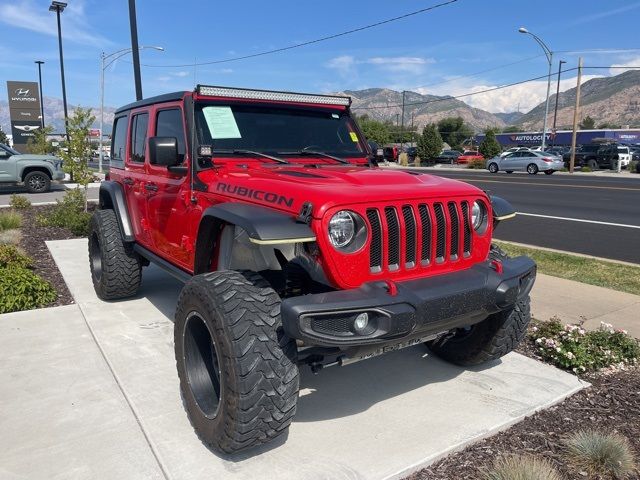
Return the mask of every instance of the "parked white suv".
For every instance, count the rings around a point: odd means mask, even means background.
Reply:
[[[628,146],[618,145],[617,149],[618,153],[619,162],[621,167],[628,167],[632,159],[632,154],[630,149]]]

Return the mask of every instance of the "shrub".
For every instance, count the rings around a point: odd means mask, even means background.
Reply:
[[[12,193],[10,200],[10,206],[15,209],[26,209],[30,207],[31,207],[31,203],[27,197],[21,195],[13,194]]]
[[[594,431],[579,431],[569,436],[565,441],[567,458],[570,464],[581,471],[586,471],[589,477],[622,479],[627,478],[633,473],[635,468],[633,454],[627,439],[616,433],[605,434]]]
[[[559,319],[555,318],[547,322],[537,322],[532,328],[530,335],[535,343],[538,353],[546,360],[562,368],[569,369],[576,373],[581,373],[587,371],[593,371],[606,367],[617,365],[637,365],[640,358],[640,343],[623,330],[616,330],[609,324],[601,323],[599,330],[587,331],[581,324],[573,325],[563,325]]]
[[[0,269],[10,267],[31,268],[32,264],[32,260],[21,252],[18,248],[13,245],[0,245]]]
[[[587,166],[582,166],[584,167],[581,167],[580,171],[583,172],[592,172],[592,169],[591,168]]]
[[[639,173],[638,171],[638,167],[640,164],[640,162],[635,160],[634,160],[630,162],[627,168],[629,172],[634,173]]]
[[[561,476],[549,462],[544,459],[539,459],[527,456],[510,456],[498,458],[491,469],[485,473],[484,478],[487,480],[561,480]]]
[[[486,161],[483,159],[473,159],[475,160],[470,160],[467,164],[467,168],[472,169],[482,169],[486,168]]]
[[[38,225],[42,226],[68,228],[74,235],[83,236],[88,236],[88,227],[91,214],[84,211],[85,201],[84,194],[81,189],[77,188],[67,192],[61,201],[57,201],[57,204],[48,215],[39,215],[37,218]]]
[[[0,212],[0,232],[8,230],[20,228],[22,219],[18,213],[11,211],[7,211],[3,212]]]
[[[18,229],[10,229],[12,230],[0,231],[0,246],[5,245],[18,245],[22,237],[22,232]]]
[[[57,295],[50,283],[44,280],[29,269],[13,266],[0,269],[0,314],[16,311],[27,310],[42,307],[56,300]]]
[[[420,156],[416,156],[414,160],[414,166],[416,167],[420,167],[421,165],[421,160]]]

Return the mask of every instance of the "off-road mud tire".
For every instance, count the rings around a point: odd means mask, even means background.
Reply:
[[[90,221],[89,232],[89,258],[92,281],[97,295],[104,300],[122,299],[134,296],[138,291],[141,281],[141,258],[133,251],[132,246],[123,241],[119,225],[114,211],[109,209],[95,211]]]
[[[299,384],[296,344],[294,340],[286,336],[281,325],[279,296],[259,274],[252,272],[220,271],[195,276],[186,283],[179,296],[175,320],[174,333],[176,361],[181,390],[188,416],[199,438],[212,449],[226,453],[233,453],[268,442],[286,432],[296,412]],[[212,371],[217,377],[213,383],[218,390],[198,389],[198,382],[208,375],[205,381],[209,383]],[[201,395],[210,391],[220,392],[214,409]],[[217,358],[205,365],[208,350],[197,347],[207,343]]]
[[[432,352],[441,358],[452,363],[463,366],[473,366],[497,359],[514,350],[526,334],[527,328],[531,319],[530,308],[530,299],[528,295],[519,301],[511,308],[492,315],[480,323],[476,324],[466,331],[461,331],[451,338],[443,343],[436,341],[427,344]],[[490,259],[505,260],[509,257],[497,246],[492,246]]]

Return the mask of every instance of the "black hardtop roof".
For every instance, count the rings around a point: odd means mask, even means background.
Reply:
[[[116,115],[127,111],[133,109],[154,104],[173,101],[180,100],[184,97],[184,95],[191,92],[183,91],[179,91],[177,92],[169,93],[152,97],[147,98],[128,104],[117,109],[115,113]]]

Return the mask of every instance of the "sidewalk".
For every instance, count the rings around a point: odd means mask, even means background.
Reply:
[[[539,320],[548,320],[557,315],[564,323],[577,323],[585,319],[585,326],[590,329],[597,329],[602,321],[611,324],[616,328],[627,330],[630,335],[640,339],[640,296],[608,289],[550,276],[538,273],[535,285],[531,295],[532,305],[532,315]]]
[[[301,371],[301,389],[297,413],[287,438],[241,456],[220,456],[208,450],[194,434],[182,405],[175,367],[172,318],[181,284],[155,267],[146,268],[140,295],[128,301],[102,303],[93,293],[86,256],[86,239],[47,242],[77,305],[0,316],[0,362],[7,367],[0,370],[0,430],[0,478],[118,479],[279,479],[398,479],[468,444],[495,433],[587,386],[572,375],[513,352],[495,363],[472,369],[457,368],[430,355],[421,345],[340,368],[329,368],[314,377],[306,368]]]

